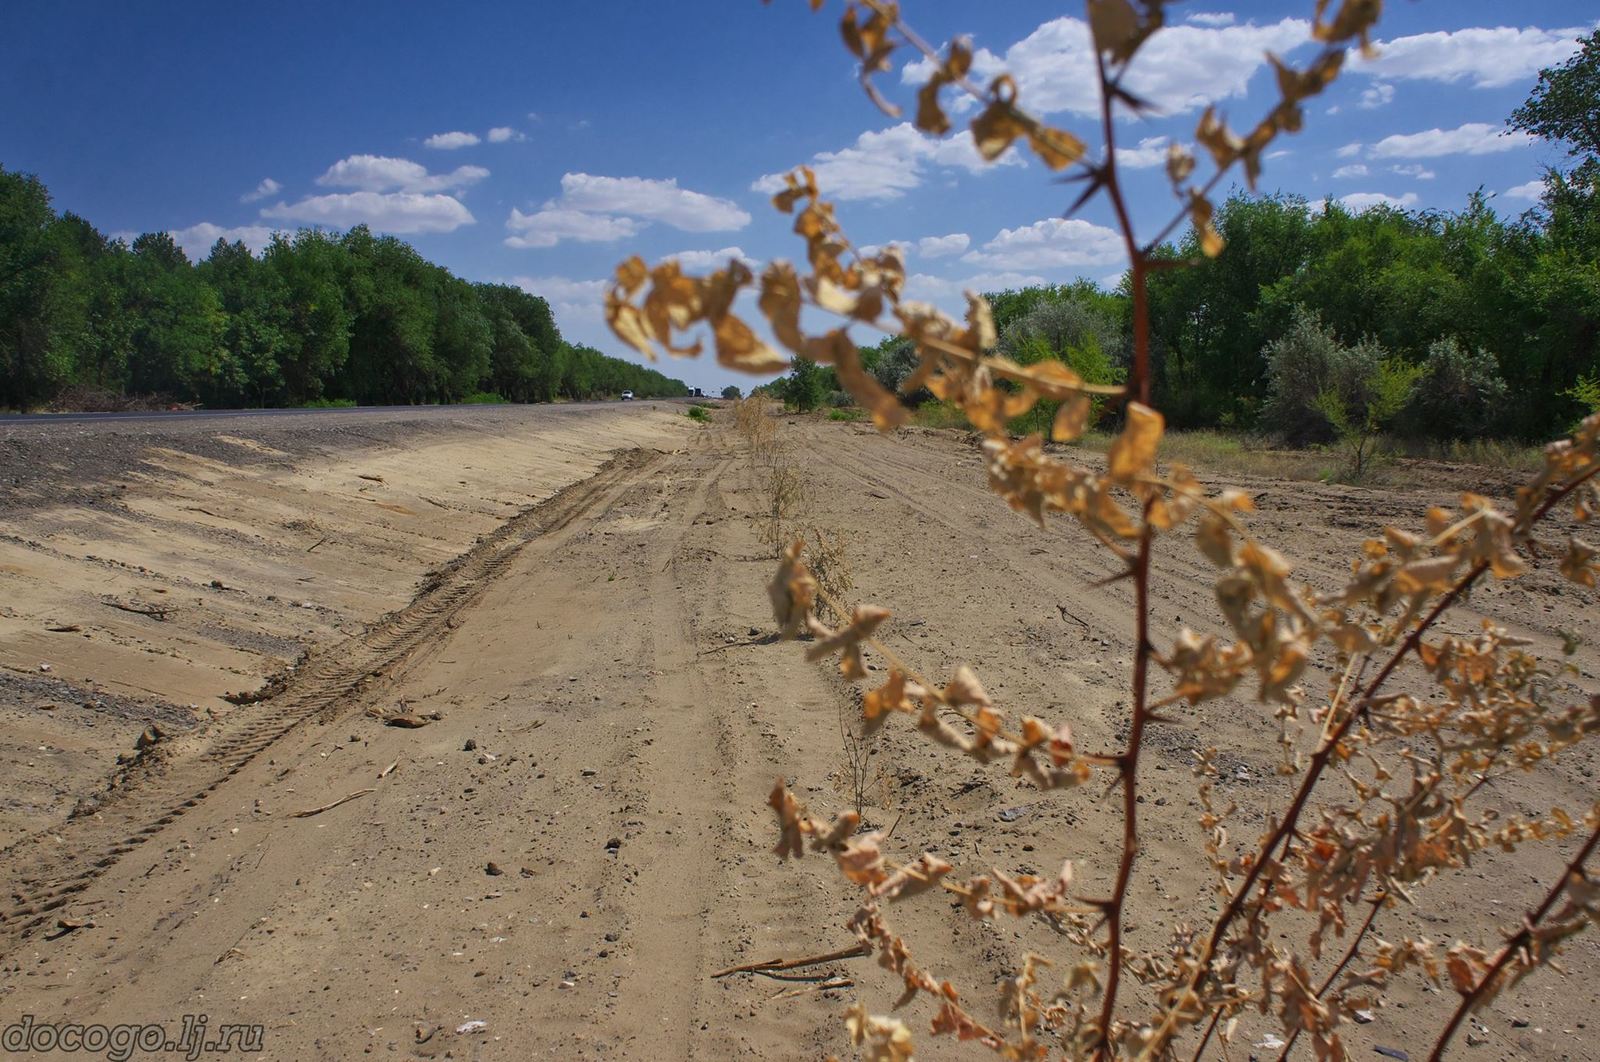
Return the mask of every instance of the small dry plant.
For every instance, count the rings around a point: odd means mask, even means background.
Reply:
[[[686,277],[677,263],[623,262],[605,307],[613,331],[643,352],[699,353],[676,333],[705,325],[723,366],[771,373],[788,363],[733,312],[737,293],[758,282],[759,309],[783,347],[833,371],[882,430],[905,423],[908,411],[863,368],[848,325],[879,327],[911,339],[921,360],[901,392],[924,388],[957,407],[981,434],[992,490],[1035,522],[1065,515],[1110,553],[1133,594],[1126,742],[1109,749],[1080,749],[1070,722],[1001,710],[967,666],[939,682],[883,643],[886,608],[842,605],[820,586],[798,539],[787,546],[769,592],[784,637],[810,636],[809,659],[836,657],[845,678],[865,680],[867,652],[885,664],[861,700],[865,728],[899,718],[933,742],[1045,789],[1120,794],[1121,850],[1087,888],[1067,862],[1056,875],[966,874],[930,852],[899,858],[850,811],[829,822],[814,818],[781,780],[769,798],[780,822],[779,855],[826,852],[861,895],[852,930],[932,1011],[931,1032],[984,1046],[1007,1058],[1201,1058],[1215,1043],[1225,1054],[1239,1016],[1248,1010],[1275,1018],[1289,1052],[1303,1039],[1321,1060],[1347,1057],[1340,1029],[1399,976],[1420,976],[1451,994],[1431,1056],[1439,1059],[1469,1015],[1551,960],[1566,940],[1596,921],[1600,890],[1586,866],[1600,841],[1600,805],[1519,818],[1472,800],[1505,774],[1534,769],[1600,731],[1600,698],[1562,700],[1553,681],[1563,670],[1493,623],[1472,635],[1444,634],[1440,620],[1482,581],[1514,579],[1553,548],[1564,577],[1593,588],[1600,551],[1571,535],[1562,547],[1538,546],[1535,529],[1556,514],[1584,524],[1600,509],[1600,414],[1545,450],[1542,463],[1506,509],[1466,492],[1455,509],[1420,513],[1420,531],[1384,528],[1353,559],[1345,585],[1322,592],[1297,581],[1289,562],[1250,532],[1251,498],[1235,489],[1210,494],[1182,465],[1157,466],[1165,421],[1151,406],[1146,278],[1151,270],[1185,266],[1153,252],[1186,219],[1208,257],[1222,252],[1209,195],[1236,165],[1253,187],[1269,146],[1300,127],[1303,103],[1335,79],[1351,47],[1368,48],[1379,0],[1317,0],[1311,30],[1318,50],[1301,68],[1271,57],[1281,99],[1251,130],[1237,133],[1209,108],[1194,131],[1212,170],[1174,143],[1165,167],[1180,208],[1150,240],[1136,236],[1117,169],[1114,113],[1147,106],[1127,89],[1126,74],[1166,18],[1162,0],[1089,0],[1104,151],[1029,114],[1010,75],[975,83],[971,47],[959,39],[938,50],[913,32],[888,0],[848,3],[840,28],[874,101],[896,114],[871,81],[902,48],[918,54],[933,74],[917,94],[915,126],[937,136],[952,128],[941,95],[952,88],[977,101],[969,132],[990,161],[1019,143],[1082,186],[1079,203],[1106,196],[1126,244],[1134,346],[1126,389],[1090,385],[1057,360],[1023,366],[1000,356],[988,304],[971,294],[964,321],[903,297],[905,265],[894,247],[870,254],[852,248],[807,169],[794,172],[774,201],[804,242],[807,273],[776,260],[757,277],[738,259],[705,277]],[[1127,906],[1140,848],[1139,774],[1151,731],[1248,685],[1281,736],[1293,796],[1255,832],[1235,822],[1214,797],[1212,756],[1201,757],[1196,785],[1203,859],[1219,901],[1214,918],[1176,928],[1158,947],[1134,947]],[[1381,934],[1382,917],[1432,878],[1464,867],[1481,851],[1568,840],[1571,859],[1503,939],[1449,945]],[[1002,986],[998,1021],[981,1020],[939,968],[947,941],[908,942],[891,928],[890,911],[930,891],[954,897],[974,920],[1045,917],[1062,934],[1063,956],[1029,956]],[[1211,566],[1225,637],[1152,628],[1152,557],[1187,540]],[[1060,402],[1050,436],[1077,439],[1098,396],[1119,400],[1123,424],[1098,472],[1048,453],[1040,435],[1012,440],[1004,425],[1046,399]],[[869,1060],[910,1059],[912,1030],[859,1004],[846,1014],[849,1036]],[[1334,654],[1333,679],[1321,694],[1298,684],[1318,645]],[[813,335],[801,327],[802,307],[843,318],[841,326]],[[819,618],[820,601],[848,619]]]
[[[894,785],[883,766],[875,744],[876,730],[865,723],[855,707],[842,705],[839,717],[842,759],[837,778],[838,788],[853,808],[853,812],[864,824],[866,807],[874,806],[885,813],[891,808]]]

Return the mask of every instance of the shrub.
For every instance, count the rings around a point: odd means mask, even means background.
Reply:
[[[460,400],[461,404],[506,404],[508,400],[503,396],[494,392],[474,392],[467,395]]]
[[[1420,434],[1442,439],[1469,439],[1490,436],[1504,417],[1508,388],[1499,373],[1495,358],[1487,350],[1464,348],[1454,337],[1446,337],[1431,343],[1401,429],[1408,434]]]
[[[1587,864],[1600,848],[1600,800],[1580,790],[1587,807],[1531,811],[1491,799],[1498,781],[1587,748],[1600,729],[1600,700],[1567,689],[1514,631],[1441,619],[1485,581],[1515,579],[1541,551],[1561,553],[1553,568],[1578,588],[1600,586],[1600,550],[1573,535],[1556,547],[1540,524],[1553,513],[1582,525],[1600,510],[1600,415],[1586,419],[1573,439],[1550,448],[1509,509],[1471,493],[1367,541],[1341,577],[1331,564],[1304,581],[1249,525],[1254,500],[1240,490],[1209,491],[1185,467],[1160,461],[1166,420],[1148,404],[1152,381],[1145,300],[1148,272],[1178,266],[1147,249],[1187,220],[1199,255],[1223,253],[1208,194],[1237,163],[1254,172],[1373,29],[1378,3],[1317,4],[1314,51],[1297,67],[1278,61],[1278,101],[1252,130],[1233,131],[1208,107],[1194,131],[1216,171],[1177,146],[1166,169],[1181,208],[1152,241],[1134,229],[1116,166],[1116,110],[1127,102],[1124,74],[1164,17],[1163,4],[1092,3],[1089,21],[1105,145],[1097,151],[1024,109],[1028,91],[984,71],[988,92],[966,77],[972,53],[960,40],[938,52],[905,27],[888,0],[859,0],[840,25],[868,86],[901,46],[921,53],[930,75],[919,95],[915,126],[942,136],[952,124],[939,95],[954,86],[977,97],[968,127],[988,159],[1015,146],[1111,200],[1130,260],[1126,283],[1137,311],[1121,427],[1101,466],[1082,467],[1005,428],[1046,398],[1062,403],[1049,431],[1058,442],[1080,438],[1103,391],[1051,358],[1029,365],[997,356],[990,307],[974,295],[960,320],[904,296],[899,255],[855,251],[808,168],[787,175],[773,205],[796,218],[809,272],[780,261],[760,272],[759,311],[788,350],[825,361],[882,430],[906,423],[913,415],[866,367],[846,328],[867,320],[902,333],[919,348],[920,382],[979,432],[991,490],[1038,525],[1063,516],[1106,550],[1105,603],[1125,602],[1133,650],[1107,747],[1079,745],[1070,716],[995,701],[970,666],[936,674],[910,657],[919,640],[887,636],[889,609],[831,601],[774,500],[772,532],[782,556],[768,589],[780,637],[810,640],[804,654],[862,682],[862,734],[897,721],[965,764],[952,774],[987,770],[1043,792],[1077,790],[1085,801],[1117,796],[1122,827],[1101,838],[1078,830],[1047,842],[1101,863],[1083,884],[1069,859],[1055,872],[981,867],[966,875],[931,849],[901,855],[907,836],[862,832],[859,812],[816,817],[782,778],[770,793],[781,858],[822,853],[858,892],[855,952],[734,968],[798,968],[865,951],[896,976],[899,1009],[923,1001],[934,1032],[1011,1059],[1170,1059],[1232,1054],[1240,1020],[1275,1024],[1283,1058],[1304,1038],[1317,1059],[1345,1060],[1344,1028],[1399,978],[1420,975],[1447,992],[1431,1057],[1441,1059],[1467,1018],[1553,959],[1565,942],[1600,919],[1600,895]],[[1194,864],[1171,874],[1143,859],[1141,774],[1184,724],[1203,742],[1205,708],[1248,691],[1279,736],[1284,803],[1243,813],[1219,792],[1219,750],[1195,748],[1194,836],[1166,845],[1161,861],[1192,854]],[[1303,413],[1362,432],[1401,409],[1419,372],[1369,342],[1346,348],[1302,312],[1268,352],[1280,422]],[[652,270],[630,259],[606,311],[617,334],[650,354],[704,323],[715,331],[718,361],[762,373],[780,358],[733,309],[758,274],[736,264],[705,278],[685,278],[674,259]],[[1569,842],[1545,888],[1498,940],[1444,945],[1383,929],[1384,915],[1481,854],[1555,839]],[[1044,920],[1063,956],[1026,955],[998,984],[998,1021],[949,980],[954,933],[941,911],[925,920],[933,941],[909,942],[893,925],[902,907],[926,895],[976,921]],[[1153,578],[1191,578],[1207,565],[1218,616],[1174,630],[1152,606]],[[873,1062],[909,1061],[915,1038],[907,1022],[854,1004],[845,1015],[851,1041]],[[1150,887],[1186,889],[1173,925],[1133,925],[1132,883],[1160,874]],[[1080,567],[1075,543],[1038,562],[1040,575]],[[801,328],[802,311],[844,321],[820,333]],[[1478,915],[1500,922],[1480,895]]]
[[[741,397],[741,389],[735,385],[729,385],[722,389],[721,393],[721,397],[726,400],[739,400]]]

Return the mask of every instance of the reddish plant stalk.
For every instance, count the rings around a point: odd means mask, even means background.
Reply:
[[[1123,958],[1123,913],[1135,859],[1138,851],[1137,773],[1144,729],[1149,717],[1147,690],[1149,663],[1153,648],[1149,638],[1149,579],[1152,533],[1147,522],[1142,531],[1131,570],[1135,589],[1136,643],[1132,684],[1132,716],[1127,746],[1116,758],[1123,795],[1123,829],[1122,852],[1112,896],[1103,905],[1109,933],[1107,981],[1101,1008],[1097,1057],[1109,1059],[1112,1055],[1110,1037],[1120,983]]]
[[[1539,906],[1525,917],[1523,927],[1505,943],[1493,962],[1471,991],[1463,993],[1461,1001],[1436,1043],[1430,1056],[1430,1062],[1438,1062],[1462,1022],[1478,1005],[1485,993],[1499,978],[1512,959],[1530,943],[1536,926],[1557,903],[1573,877],[1586,877],[1584,865],[1600,843],[1600,826],[1597,826],[1581,849],[1566,866]]]
[[[1315,998],[1319,1000],[1326,994],[1338,976],[1355,957],[1365,937],[1371,929],[1387,898],[1387,893],[1381,892],[1370,902],[1371,908],[1363,924],[1338,964],[1327,976],[1315,994]],[[1285,1062],[1303,1029],[1297,1027],[1288,1040],[1278,1057],[1279,1062]]]

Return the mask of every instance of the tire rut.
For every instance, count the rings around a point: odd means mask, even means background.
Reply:
[[[232,715],[185,747],[135,767],[99,805],[55,828],[25,839],[0,852],[10,905],[0,916],[0,940],[12,943],[44,924],[126,856],[195,807],[277,741],[305,722],[337,716],[361,704],[377,683],[394,675],[414,652],[447,630],[453,617],[474,600],[526,544],[558,534],[660,460],[656,455],[633,449],[611,459],[595,474],[518,513],[464,554],[429,576],[412,603],[373,622],[361,633],[316,654],[291,677],[276,684],[270,696]]]

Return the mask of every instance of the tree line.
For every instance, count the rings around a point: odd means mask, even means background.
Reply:
[[[1542,71],[1536,88],[1506,124],[1568,150],[1570,165],[1548,169],[1537,207],[1503,217],[1480,190],[1459,211],[1409,210],[1386,205],[1355,212],[1335,200],[1315,203],[1296,195],[1232,196],[1214,218],[1226,247],[1217,260],[1205,261],[1195,234],[1160,248],[1158,256],[1197,267],[1157,270],[1148,280],[1153,380],[1157,404],[1175,426],[1268,431],[1296,444],[1382,431],[1445,439],[1491,436],[1543,440],[1600,407],[1600,122],[1600,34],[1590,33],[1567,64]],[[1129,293],[1081,282],[989,293],[1002,353],[1024,363],[1058,357],[1094,383],[1117,382],[1129,360]],[[800,409],[843,398],[829,369],[802,363],[773,390]],[[893,337],[862,354],[881,382],[895,387],[917,363],[906,340]]]
[[[562,339],[546,300],[509,285],[468,282],[425,260],[409,244],[359,226],[343,234],[316,230],[276,235],[259,257],[239,242],[218,241],[204,260],[192,264],[168,232],[142,234],[131,242],[109,238],[80,216],[54,211],[47,189],[36,177],[0,168],[0,408],[35,409],[63,397],[147,395],[213,407],[273,407],[331,403],[408,404],[495,400],[529,402],[594,398],[631,390],[643,398],[687,395],[685,384],[653,370]]]

